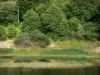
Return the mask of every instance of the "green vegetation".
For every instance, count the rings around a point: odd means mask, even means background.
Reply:
[[[51,50],[44,52],[42,52],[42,54],[53,55],[88,55],[88,52],[82,50],[72,49],[65,50],[67,49],[63,50],[57,50],[59,51],[55,50]]]
[[[44,48],[50,44],[50,42],[47,36],[43,34],[39,31],[37,30],[35,30],[29,34],[25,33],[21,34],[15,41],[15,44],[20,45],[27,48],[27,47],[38,48],[36,47],[40,48],[38,47],[44,47]]]
[[[5,72],[5,67],[20,67],[20,69],[18,68],[19,74],[15,73],[15,75],[19,75],[20,73],[24,75],[24,71],[23,69],[28,66],[30,66],[28,68],[57,68],[68,68],[67,70],[57,70],[56,74],[61,75],[64,73],[64,75],[70,74],[68,75],[99,75],[98,71],[100,60],[100,53],[95,53],[100,51],[99,50],[91,51],[100,46],[100,0],[0,0],[0,71],[0,75],[6,75],[2,72],[1,74],[1,70]],[[41,72],[40,74],[56,75],[53,73],[54,69],[50,70],[48,69],[46,73]],[[8,40],[14,41],[13,46],[13,48],[9,47],[8,42],[4,43],[7,39]],[[10,71],[10,69],[6,69],[8,74],[10,75],[14,75],[13,73],[16,71]],[[7,48],[1,46],[6,45],[7,43]],[[30,73],[26,72],[30,75],[34,73],[28,72]],[[88,71],[87,73],[87,70],[88,67],[90,67]],[[91,73],[92,69],[95,72]],[[35,74],[33,75],[39,75],[37,74],[39,73]],[[1,67],[4,67],[4,68],[1,69]],[[77,68],[77,71],[74,69]],[[47,73],[50,72],[49,74]]]
[[[6,38],[6,32],[4,26],[0,26],[0,40],[5,40]]]
[[[45,34],[46,32],[48,36],[49,34],[49,38],[50,37],[56,40],[59,39],[63,38],[63,37],[67,36],[68,27],[67,24],[67,19],[66,19],[64,14],[59,7],[53,6],[49,7],[43,14],[42,12],[41,18],[43,19],[42,23],[43,21],[43,26],[45,30]]]
[[[6,0],[7,1],[1,0],[0,1],[1,1],[0,4],[0,15],[1,13],[0,18],[0,22],[7,23],[17,22],[17,17],[18,19],[17,12],[17,5],[16,1],[12,1]]]
[[[0,54],[9,54],[13,52],[13,49],[1,48],[0,49]]]
[[[99,20],[100,8],[100,1],[98,0],[93,1],[93,0],[74,0],[76,1],[72,0],[41,0],[43,1],[37,0],[39,1],[33,0],[28,0],[30,1],[23,0],[19,1],[21,0],[4,0],[6,1],[1,0],[0,7],[0,11],[1,15],[0,20],[0,25],[1,23],[4,27],[5,25],[4,30],[6,27],[7,31],[7,38],[9,39],[13,38],[17,40],[19,36],[16,36],[19,34],[21,35],[20,36],[24,36],[24,34],[31,35],[36,35],[31,33],[37,31],[38,31],[42,34],[48,36],[45,38],[50,39],[51,39],[55,41],[61,40],[59,41],[72,40],[76,40],[93,41],[98,41],[100,36],[100,24]],[[48,41],[41,41],[41,43],[45,43],[44,42],[48,45],[45,45],[46,48],[49,44],[46,43]],[[6,36],[2,36],[1,40],[2,39],[5,38]],[[11,23],[11,25],[16,25],[14,26],[10,26],[9,23]],[[36,44],[37,43],[40,42],[35,40]],[[42,39],[37,37],[38,40],[40,40]],[[18,31],[16,30],[20,30],[20,33]],[[41,45],[39,44],[38,44],[39,46]],[[40,46],[43,47],[45,46]],[[14,32],[11,32],[12,31]],[[24,40],[24,37],[23,38]]]
[[[23,19],[24,19],[22,26],[22,30],[25,32],[31,33],[33,31],[40,28],[41,26],[41,22],[39,17],[37,13],[36,14],[36,10],[35,12],[32,8],[30,11],[29,9],[26,13],[26,14],[23,15]]]
[[[71,49],[69,48],[78,49],[86,49],[84,48],[89,47],[90,43],[91,42],[84,41],[80,40],[82,41],[74,40],[68,40],[64,41],[58,41],[54,43],[61,48],[64,48],[62,49],[66,48],[69,49],[67,48]]]
[[[7,49],[0,49],[0,55],[1,53],[0,58],[1,59],[7,60],[5,59],[9,60],[8,59],[16,61],[23,61],[21,60],[25,61],[29,61],[27,60],[31,61],[43,59],[51,59],[58,60],[56,59],[64,60],[62,59],[67,60],[72,60],[70,59],[75,60],[79,59],[80,61],[80,59],[84,60],[91,59],[96,59],[100,58],[100,54],[98,53],[91,52],[82,50],[74,49],[68,49],[54,50],[48,50],[50,49],[46,50],[36,50],[32,51],[34,50],[28,50],[30,51],[22,49],[21,50]]]
[[[6,29],[6,34],[8,37],[9,38],[14,38],[18,36],[20,32],[20,30],[17,26],[16,28],[15,25],[12,25],[10,23]]]

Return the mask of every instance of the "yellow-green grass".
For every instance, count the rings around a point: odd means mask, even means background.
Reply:
[[[86,48],[89,44],[89,42],[85,41],[80,40],[82,41],[76,40],[68,40],[64,41],[58,41],[54,43],[61,48],[68,48],[66,49],[71,48],[78,49],[82,49]]]

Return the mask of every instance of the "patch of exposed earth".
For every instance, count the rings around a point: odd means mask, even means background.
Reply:
[[[0,48],[12,48],[14,44],[13,45],[13,40],[8,40],[6,41],[0,41]]]
[[[100,52],[100,47],[98,47],[96,48],[95,49],[96,52]]]
[[[13,48],[14,46],[14,41],[12,40],[7,40],[5,41],[0,41],[0,48]],[[53,42],[52,44],[47,47],[50,48],[54,48],[59,49],[61,47],[56,46]],[[95,50],[95,52],[100,52],[100,47],[97,47],[92,50]]]

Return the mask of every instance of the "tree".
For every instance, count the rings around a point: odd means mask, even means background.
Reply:
[[[51,4],[60,8],[63,9],[65,6],[70,0],[49,0]]]
[[[5,40],[6,39],[6,35],[5,28],[4,26],[0,25],[0,40]]]
[[[47,10],[50,4],[48,3],[47,3],[43,4],[45,3],[41,3],[35,7],[36,12],[40,15],[45,11],[46,11],[46,8]]]
[[[98,35],[97,31],[97,27],[95,23],[89,22],[88,23],[84,23],[83,25],[85,30],[85,35],[84,36],[85,40],[97,40]]]
[[[97,27],[95,23],[89,22],[84,22],[74,17],[72,18],[69,20],[68,19],[69,29],[70,27],[69,32],[70,34],[69,35],[71,39],[84,40],[96,40],[98,36],[98,33],[96,33],[97,29]]]
[[[75,17],[72,17],[72,18],[68,20],[69,28],[70,35],[69,33],[69,35],[71,39],[77,39],[77,30],[79,23],[80,25],[80,20]]]
[[[71,18],[75,16],[79,19],[83,21],[88,21],[98,13],[98,10],[97,9],[99,5],[100,1],[98,0],[71,0],[66,6],[64,10],[65,13],[67,18]]]
[[[77,33],[78,39],[83,40],[84,40],[85,30],[83,26],[84,25],[79,24],[77,29]]]
[[[62,23],[66,21],[66,18],[64,14],[60,8],[55,6],[50,6],[41,16],[41,17],[43,21],[43,25],[44,29],[43,30],[45,33],[54,39],[60,39],[60,37],[64,37],[66,35],[64,33],[68,33],[63,31],[65,31],[68,29],[65,27],[68,27],[64,24]],[[67,23],[66,22],[66,24],[67,24]],[[65,30],[65,28],[66,28],[66,29]],[[44,31],[44,30],[45,30],[46,31]],[[60,31],[61,31],[61,32],[60,33]],[[63,35],[62,33],[63,32]]]
[[[18,17],[17,16],[17,12],[16,8],[17,10],[17,5],[15,1],[8,1],[4,2],[1,2],[0,5],[0,21],[3,22],[8,22],[6,23],[11,22],[16,22]]]
[[[22,26],[22,30],[25,32],[28,32],[29,33],[35,30],[40,28],[41,24],[40,18],[39,17],[37,13],[32,9],[30,11],[29,9],[26,13],[26,14],[23,15],[23,19],[24,19]]]
[[[27,12],[27,10],[32,8],[36,6],[35,5],[39,4],[40,3],[45,3],[49,1],[50,0],[18,0],[19,8],[20,17],[20,21],[23,21],[23,17],[22,19],[23,15]]]
[[[22,18],[25,13],[26,13],[28,9],[30,9],[33,4],[33,2],[29,0],[18,0],[19,8],[19,12],[20,16],[19,14],[20,20],[20,21],[24,19]]]

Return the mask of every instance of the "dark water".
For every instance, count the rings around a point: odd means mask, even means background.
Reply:
[[[56,69],[58,68],[54,69],[55,68],[51,69],[53,68],[45,69],[47,68],[43,69],[37,69],[27,68],[23,68],[19,67],[21,68],[0,68],[0,75],[100,75],[100,67],[94,67],[80,68],[73,68],[67,69],[69,68],[64,68]]]
[[[35,67],[30,68],[18,67],[13,68],[9,67],[5,67],[4,69],[4,67],[0,67],[0,75],[100,75],[100,59],[84,59],[86,58],[80,59],[76,59],[72,58],[74,59],[70,59],[70,61],[74,60],[78,62],[86,61],[87,62],[95,64],[93,65],[95,66],[87,67],[73,68],[33,68]],[[65,62],[65,59],[61,59],[63,60],[59,60]],[[86,64],[84,63],[83,63],[81,64]],[[69,62],[69,59],[68,60]]]

